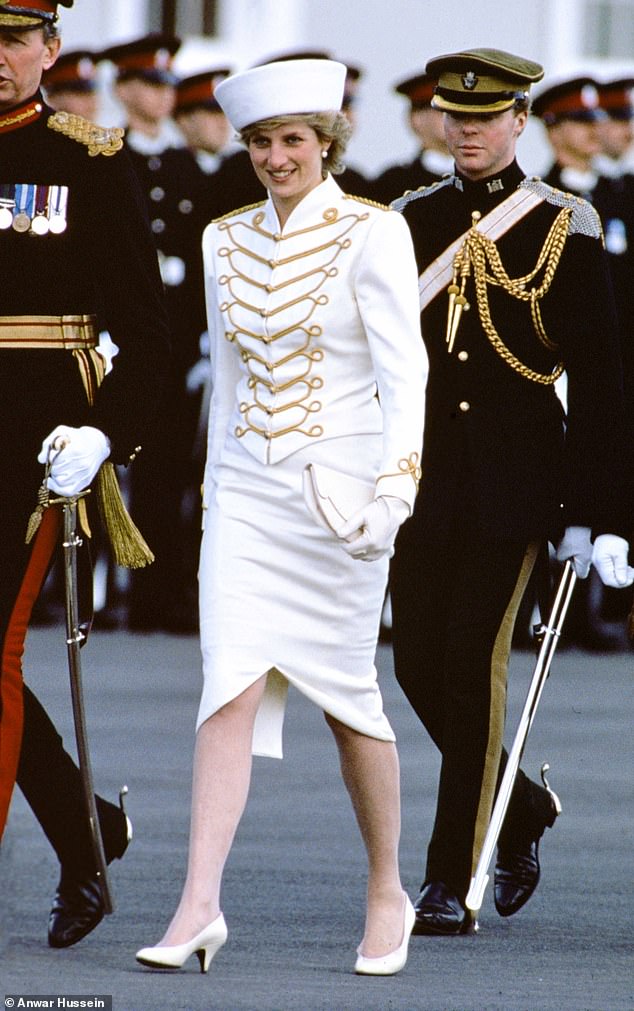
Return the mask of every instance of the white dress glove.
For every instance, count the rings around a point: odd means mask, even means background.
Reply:
[[[404,501],[394,496],[380,496],[356,512],[339,530],[342,548],[354,558],[366,561],[374,561],[386,555],[391,555],[396,535],[400,526],[409,515],[409,507]]]
[[[612,534],[601,534],[595,540],[592,561],[603,584],[615,588],[622,588],[631,585],[634,581],[634,569],[628,565],[628,542],[620,536]]]
[[[566,527],[564,535],[557,548],[556,557],[558,561],[563,562],[570,560],[576,575],[579,579],[584,579],[588,576],[592,559],[592,552],[591,531],[589,527],[575,526]]]
[[[75,428],[59,425],[44,439],[38,458],[39,463],[45,464],[51,459],[53,460],[48,480],[48,487],[56,494],[67,497],[79,494],[91,484],[101,465],[111,452],[108,439],[100,430],[90,426]]]

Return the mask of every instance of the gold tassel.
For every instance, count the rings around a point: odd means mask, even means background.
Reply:
[[[97,498],[100,515],[110,541],[116,563],[121,566],[129,568],[142,568],[154,561],[155,557],[138,529],[130,517],[122,498],[114,465],[107,461],[101,467],[97,476]]]

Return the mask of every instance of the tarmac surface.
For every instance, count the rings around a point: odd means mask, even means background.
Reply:
[[[563,801],[563,814],[541,842],[542,881],[530,904],[505,921],[495,913],[489,885],[475,937],[412,938],[408,965],[396,978],[356,977],[352,971],[364,915],[365,856],[349,802],[340,779],[334,743],[321,714],[295,692],[290,695],[286,721],[284,762],[256,758],[250,800],[226,871],[223,900],[230,938],[203,976],[194,957],[179,972],[159,973],[139,967],[133,955],[139,947],[157,942],[177,902],[183,878],[187,845],[193,729],[200,688],[198,638],[95,631],[82,654],[93,768],[97,788],[110,798],[127,782],[135,837],[123,859],[110,866],[116,909],[93,933],[71,949],[53,950],[46,946],[47,918],[59,871],[54,855],[21,795],[16,793],[0,856],[0,1000],[6,1007],[111,1007],[118,1011],[456,1011],[630,1011],[634,1010],[633,737],[632,730],[634,652],[598,654],[559,650],[524,755],[523,768],[537,778],[542,761],[551,763],[550,782]],[[398,737],[402,771],[403,820],[401,862],[404,885],[414,899],[420,886],[427,840],[432,826],[439,763],[437,753],[419,725],[393,677],[390,646],[381,645],[377,660],[385,705]],[[63,630],[36,628],[29,635],[24,670],[75,753]],[[534,662],[530,653],[516,652],[512,661],[508,706],[508,734],[514,733]]]

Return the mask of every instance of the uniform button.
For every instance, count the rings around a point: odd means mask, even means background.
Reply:
[[[163,188],[159,186],[151,188],[150,195],[151,199],[156,202],[159,202],[165,198],[165,192]]]
[[[151,225],[152,230],[154,234],[161,234],[165,229],[165,223],[162,219],[158,218],[152,220]]]
[[[179,211],[184,214],[190,214],[193,209],[193,204],[191,200],[185,198],[180,201],[178,205]]]
[[[459,403],[459,408],[461,412],[465,413],[469,411],[471,406],[469,402],[465,401],[463,401]]]
[[[458,359],[462,362],[466,362],[468,360],[469,356],[468,352],[463,350],[464,351],[460,351],[458,355]]]
[[[160,157],[156,156],[151,156],[147,162],[149,170],[154,171],[158,171],[161,167],[162,162]]]

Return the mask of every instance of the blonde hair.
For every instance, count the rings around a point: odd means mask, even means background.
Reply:
[[[345,168],[343,158],[351,132],[351,127],[348,120],[342,112],[316,112],[314,113],[286,115],[269,118],[244,127],[239,133],[239,139],[248,147],[253,136],[262,130],[272,130],[289,123],[298,122],[304,123],[315,131],[321,143],[329,143],[329,147],[323,161],[323,168],[335,175],[342,173]]]

